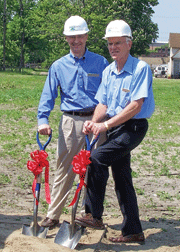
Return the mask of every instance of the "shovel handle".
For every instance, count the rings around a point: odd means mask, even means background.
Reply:
[[[85,136],[87,148],[88,151],[92,151],[91,150],[95,144],[98,140],[100,135],[97,136],[92,142],[91,144],[88,137],[88,135]]]
[[[45,150],[45,149],[50,142],[52,137],[52,131],[51,129],[51,134],[50,134],[48,139],[46,143],[42,146],[42,145],[39,139],[39,132],[37,131],[36,137],[38,145],[39,145],[40,150]]]

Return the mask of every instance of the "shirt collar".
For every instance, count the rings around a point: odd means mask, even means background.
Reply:
[[[79,58],[76,58],[73,54],[71,50],[70,51],[70,59],[71,59],[74,64],[75,62],[75,60],[78,59],[78,60],[82,59],[86,60],[87,56],[88,56],[88,52],[89,52],[87,48],[85,48],[85,55],[84,53],[83,57]]]
[[[129,54],[128,58],[123,68],[120,73],[117,71],[117,65],[115,61],[111,64],[111,72],[113,72],[117,75],[123,73],[123,72],[127,72],[131,74],[133,73],[133,57]]]

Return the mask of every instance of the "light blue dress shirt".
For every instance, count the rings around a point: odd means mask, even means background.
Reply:
[[[139,99],[144,98],[144,103],[143,103],[141,111],[133,117],[137,119],[142,118],[150,118],[155,108],[155,104],[154,100],[152,84],[152,73],[150,68],[148,64],[133,57],[130,54],[122,70],[118,74],[116,63],[115,61],[106,68],[103,73],[102,82],[95,97],[99,102],[99,103],[103,104],[107,106],[107,114],[112,117],[119,113],[131,102]]]
[[[58,95],[58,89],[60,90],[61,102],[60,107],[61,111],[92,111],[99,102],[94,98],[97,91],[101,82],[103,70],[109,65],[107,60],[104,57],[89,51],[87,48],[83,57],[79,59],[74,57],[71,52],[67,55],[59,59],[53,63],[49,70],[48,74],[41,97],[38,109],[38,125],[44,124],[48,124],[48,119],[51,111],[54,107],[55,101]]]

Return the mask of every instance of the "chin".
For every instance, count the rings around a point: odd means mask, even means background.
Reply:
[[[111,55],[112,59],[115,60],[117,59],[117,56],[113,55]]]

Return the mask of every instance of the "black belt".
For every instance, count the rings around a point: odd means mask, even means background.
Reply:
[[[89,116],[93,115],[94,111],[81,112],[75,111],[64,111],[65,113],[70,114],[76,116]]]

